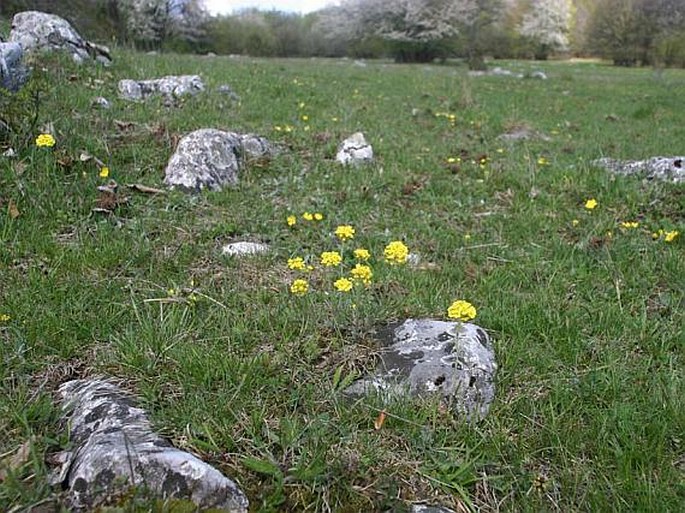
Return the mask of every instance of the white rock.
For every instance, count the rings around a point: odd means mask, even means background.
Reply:
[[[373,150],[371,145],[367,143],[362,132],[357,132],[342,142],[338,149],[336,160],[343,165],[351,165],[355,166],[373,161]]]
[[[269,251],[269,246],[265,244],[242,241],[227,244],[222,247],[222,254],[226,256],[250,256],[265,253]]]
[[[196,75],[182,75],[178,76],[166,76],[158,79],[144,80],[140,80],[124,79],[119,81],[118,86],[119,94],[122,99],[133,101],[140,101],[156,95],[160,95],[170,100],[177,99],[188,95],[193,96],[204,91],[204,84],[200,76]]]

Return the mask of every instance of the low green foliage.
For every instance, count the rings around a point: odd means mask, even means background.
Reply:
[[[678,511],[684,500],[683,251],[682,234],[667,243],[664,233],[684,230],[683,186],[615,177],[589,165],[597,157],[639,158],[682,153],[681,100],[685,91],[685,73],[668,69],[657,79],[649,69],[617,69],[595,63],[545,63],[546,81],[495,76],[469,77],[464,68],[445,66],[397,66],[386,62],[300,61],[154,56],[117,52],[112,68],[51,66],[36,122],[21,125],[32,141],[44,127],[52,125],[55,147],[16,146],[17,158],[0,158],[0,464],[0,510],[17,510],[62,497],[46,480],[53,453],[66,445],[53,395],[64,380],[97,375],[120,377],[150,413],[156,427],[179,447],[195,452],[241,483],[255,511],[406,511],[408,502],[424,500],[486,511]],[[409,317],[445,318],[454,299],[465,299],[477,307],[477,322],[492,335],[499,364],[497,396],[488,419],[470,426],[431,400],[385,404],[374,398],[350,402],[340,392],[351,379],[374,368],[379,327]],[[263,134],[283,149],[271,162],[254,163],[244,170],[239,187],[215,193],[146,195],[124,186],[137,183],[160,188],[164,167],[180,135],[203,126]],[[390,240],[401,240],[423,259],[418,264],[378,270],[352,316],[331,285],[293,296],[288,258],[337,250],[336,226],[354,226],[356,242],[379,253]],[[117,79],[157,77],[172,73],[201,73],[208,91],[169,109],[160,99],[138,104],[115,100]],[[374,147],[376,162],[357,169],[342,169],[334,160],[337,143],[359,129]],[[269,242],[272,253],[244,260],[221,257],[221,245],[238,239]],[[325,216],[314,232],[293,232],[286,218],[317,211]],[[497,136],[523,127],[550,137],[507,143]],[[118,199],[107,204],[96,188],[112,179],[119,183]],[[91,98],[102,95],[114,101],[110,111],[91,108]],[[226,82],[243,98],[235,103],[215,90]],[[502,64],[530,76],[529,64]],[[382,409],[388,414],[380,430],[373,427]]]

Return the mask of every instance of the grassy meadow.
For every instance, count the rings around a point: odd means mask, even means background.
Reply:
[[[60,507],[62,491],[46,484],[55,453],[67,445],[55,399],[56,387],[64,380],[101,375],[117,378],[149,412],[157,429],[177,445],[204,458],[240,484],[255,511],[320,512],[401,512],[420,500],[462,511],[577,511],[676,512],[685,504],[684,246],[685,198],[682,186],[615,177],[589,164],[602,156],[633,159],[683,154],[685,70],[618,69],[597,62],[501,63],[514,71],[545,70],[548,80],[468,76],[464,66],[397,65],[371,61],[364,67],[347,60],[281,60],[118,53],[110,68],[75,66],[63,60],[46,60],[37,67],[36,79],[45,81],[36,118],[13,159],[0,157],[0,464],[0,511],[44,511]],[[448,306],[458,298],[477,306],[476,322],[491,334],[498,358],[497,397],[486,420],[469,425],[432,400],[383,404],[379,399],[349,400],[340,393],[348,382],[374,368],[380,345],[377,334],[389,322],[425,317],[445,319]],[[183,133],[206,127],[262,134],[282,149],[271,161],[253,162],[242,171],[240,186],[220,192],[148,194],[124,186],[131,183],[160,188],[166,163]],[[288,286],[303,273],[289,269],[286,260],[300,255],[315,265],[321,252],[341,248],[332,232],[340,224],[354,225],[356,238],[345,243],[345,259],[356,246],[370,250],[373,282],[344,294],[330,285],[340,271],[317,267],[308,274],[309,292],[292,295]],[[171,108],[158,99],[140,105],[117,100],[117,80],[200,73],[208,91]],[[345,170],[333,160],[339,141],[362,130],[377,156],[373,165]],[[221,255],[221,245],[239,240],[269,243],[271,253],[253,258],[231,259]],[[381,261],[384,246],[399,239],[422,258],[417,265],[389,266]],[[112,497],[109,511],[173,511],[171,505]],[[91,211],[103,203],[96,188],[112,179],[119,183],[119,199],[111,214]],[[522,126],[550,136],[508,144],[497,136]],[[37,148],[32,140],[48,126],[58,141],[53,148]],[[242,99],[236,103],[215,90],[228,83]],[[95,95],[114,102],[109,111],[90,107]],[[106,178],[94,159],[79,158],[86,152],[110,168]],[[321,222],[302,219],[304,212],[324,214]],[[383,408],[388,415],[380,430],[373,426]],[[681,233],[668,242],[658,231]]]

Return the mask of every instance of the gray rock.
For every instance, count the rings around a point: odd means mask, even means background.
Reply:
[[[454,511],[445,507],[439,506],[428,505],[414,504],[411,509],[411,513],[455,513]]]
[[[373,161],[373,150],[371,145],[367,143],[362,132],[357,132],[346,139],[339,145],[336,160],[343,165],[348,166],[348,165],[357,166],[364,163]]]
[[[537,131],[525,126],[515,126],[506,132],[498,136],[498,139],[509,142],[513,142],[527,140],[539,140],[547,142],[551,141],[551,138],[543,133]]]
[[[389,398],[410,395],[422,396],[439,393],[456,413],[470,420],[484,418],[495,395],[494,379],[497,368],[494,352],[487,334],[482,328],[470,323],[449,322],[426,319],[408,319],[392,331],[392,343],[383,349],[380,356],[381,361],[374,375],[358,380],[345,390],[348,395],[359,396],[374,393],[380,393]]]
[[[657,180],[678,183],[683,183],[685,180],[685,156],[664,157],[658,156],[644,160],[636,161],[605,158],[594,160],[591,164],[595,166],[603,168],[608,171],[615,174],[627,176],[632,175],[642,175],[649,180]]]
[[[102,97],[95,97],[91,102],[91,106],[98,108],[105,109],[110,109],[111,107],[111,103],[106,98]]]
[[[236,93],[233,90],[229,85],[225,84],[222,84],[224,85],[220,85],[217,89],[217,92],[227,95],[231,100],[238,102],[241,100],[240,96]]]
[[[12,21],[12,28],[9,40],[20,44],[25,52],[38,51],[67,51],[75,61],[80,63],[85,61],[92,60],[108,65],[112,61],[109,48],[89,42],[82,38],[69,22],[56,15],[35,11],[26,11],[15,14]]]
[[[70,381],[60,386],[65,423],[68,423],[71,450],[62,454],[63,465],[57,479],[68,492],[71,505],[70,511],[93,511],[98,503],[109,495],[134,487],[142,487],[157,497],[189,499],[200,508],[221,508],[233,513],[247,513],[248,500],[235,483],[221,474],[218,470],[186,452],[176,449],[153,431],[145,411],[134,406],[132,399],[114,384],[108,381],[95,379]]]
[[[17,92],[27,80],[28,74],[26,69],[22,62],[23,52],[21,45],[19,43],[7,42],[0,42],[0,87],[8,90],[12,92]]]
[[[133,101],[141,101],[153,96],[162,96],[166,99],[172,101],[185,96],[193,96],[204,91],[204,84],[201,78],[197,75],[183,75],[179,76],[166,76],[158,79],[144,80],[138,80],[124,79],[119,81],[118,86],[119,94],[122,99]]]
[[[226,256],[248,256],[265,253],[269,251],[269,246],[265,244],[251,242],[241,241],[227,244],[222,247],[222,254]]]
[[[542,71],[538,70],[531,72],[530,77],[533,78],[543,80],[547,80],[548,76]]]
[[[240,134],[207,128],[194,131],[182,138],[166,166],[164,183],[172,187],[176,187],[189,191],[198,191],[203,189],[220,190],[225,186],[234,186],[238,183],[240,171],[246,160],[270,157],[276,151],[265,138],[251,134]]]

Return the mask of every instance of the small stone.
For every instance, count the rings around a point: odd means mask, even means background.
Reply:
[[[224,85],[220,85],[217,89],[217,92],[224,94],[228,96],[230,100],[238,102],[241,100],[240,96],[234,92],[232,88],[228,85],[226,84],[222,84]]]
[[[627,176],[634,175],[642,175],[648,180],[653,180],[670,182],[678,184],[685,182],[685,156],[674,156],[670,157],[658,156],[643,160],[623,160],[608,158],[603,158],[592,161],[591,164],[595,166],[600,167],[614,174]]]
[[[16,152],[13,148],[9,148],[3,152],[2,155],[3,157],[8,158],[12,158],[16,157],[17,153]]]
[[[336,156],[336,160],[343,165],[349,165],[356,166],[373,161],[373,150],[371,145],[367,143],[362,132],[357,132],[352,135],[341,143]]]
[[[226,256],[250,256],[265,253],[269,251],[269,246],[265,244],[259,243],[241,241],[227,244],[222,247],[222,254]]]
[[[203,91],[205,86],[201,78],[197,75],[182,75],[178,76],[166,76],[158,79],[144,80],[140,80],[124,79],[119,81],[118,86],[120,98],[130,101],[143,101],[153,96],[161,96],[170,101],[174,101],[185,96],[193,96]]]
[[[111,107],[111,103],[106,98],[102,97],[95,97],[91,102],[91,106],[98,108],[106,109],[110,109]]]
[[[546,80],[549,78],[547,76],[543,71],[537,70],[531,73],[530,77],[535,79]]]
[[[428,505],[414,504],[411,509],[411,513],[455,513],[454,511],[445,507],[440,506]]]
[[[346,389],[345,393],[352,396],[360,396],[378,392],[387,398],[439,394],[455,413],[471,420],[485,418],[495,394],[494,379],[497,368],[494,352],[487,334],[483,329],[471,323],[450,322],[426,319],[408,319],[392,331],[391,343],[380,352],[381,361],[374,375],[358,380]]]

